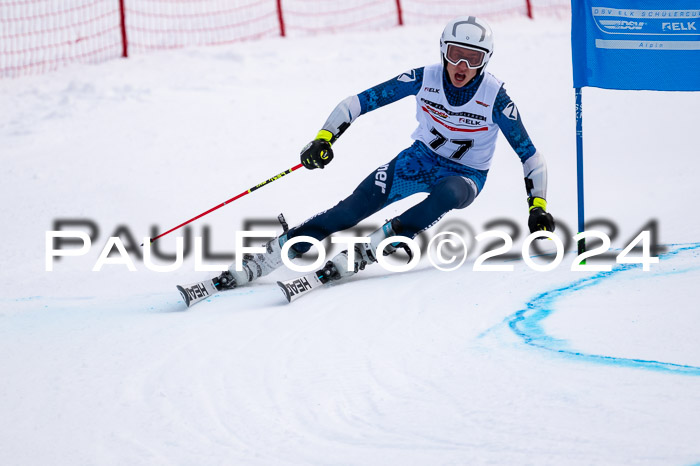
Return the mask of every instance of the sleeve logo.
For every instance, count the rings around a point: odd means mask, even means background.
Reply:
[[[516,121],[518,120],[518,111],[516,105],[512,102],[510,102],[505,108],[502,113],[509,119]]]
[[[403,73],[397,77],[397,80],[403,82],[411,82],[416,80],[415,71],[416,70],[411,70],[408,72]]]

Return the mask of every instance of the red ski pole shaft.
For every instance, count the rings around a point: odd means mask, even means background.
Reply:
[[[241,193],[206,211],[165,232],[158,235],[150,239],[151,244],[158,239],[192,222],[236,200],[270,183],[302,167],[302,163],[295,166],[277,175],[272,177],[261,183]]]

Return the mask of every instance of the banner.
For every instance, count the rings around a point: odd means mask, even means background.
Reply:
[[[572,0],[572,51],[574,87],[578,88],[588,86],[611,89],[656,90],[671,91],[700,91],[700,0]]]

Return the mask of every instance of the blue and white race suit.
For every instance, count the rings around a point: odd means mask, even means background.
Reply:
[[[290,231],[288,237],[307,235],[320,240],[335,232],[347,229],[392,203],[416,193],[429,193],[428,197],[397,217],[402,227],[402,235],[412,237],[434,224],[448,211],[470,205],[483,188],[494,153],[498,130],[502,132],[522,162],[528,196],[545,198],[547,181],[545,159],[538,153],[522,123],[521,115],[500,81],[488,72],[483,72],[471,82],[459,89],[451,84],[441,64],[414,69],[339,102],[322,127],[337,137],[359,116],[411,95],[415,96],[418,126],[411,136],[415,142],[389,162],[380,166],[363,180],[351,195],[332,208],[313,217]],[[293,247],[299,252],[305,252],[310,245],[299,243]]]

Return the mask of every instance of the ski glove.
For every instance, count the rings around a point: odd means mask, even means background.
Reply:
[[[326,130],[320,130],[315,140],[306,145],[302,150],[300,155],[301,161],[305,168],[309,169],[324,168],[333,158],[333,152],[331,148],[331,141],[333,137],[332,133]]]
[[[546,211],[547,203],[543,198],[535,197],[528,198],[529,210],[528,226],[531,233],[542,230],[552,232],[555,230],[555,223],[551,214]]]

